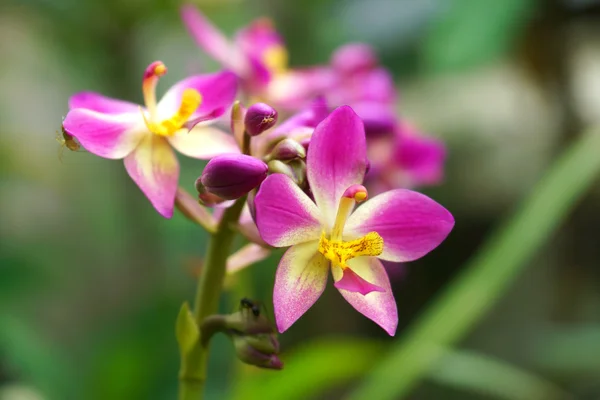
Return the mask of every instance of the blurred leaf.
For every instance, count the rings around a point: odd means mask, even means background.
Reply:
[[[422,49],[424,66],[427,70],[434,72],[440,72],[448,70],[460,70],[493,60],[509,50],[521,32],[535,4],[534,0],[513,0],[491,1],[467,0],[455,0],[444,3],[447,7],[440,15],[438,21],[434,23],[430,32],[426,35]]]
[[[536,338],[531,347],[532,351],[532,357],[537,367],[555,374],[574,376],[579,380],[585,377],[591,378],[596,381],[600,373],[600,324],[591,325],[560,327],[554,328]]]
[[[181,355],[187,354],[192,347],[197,342],[199,335],[199,331],[193,316],[190,310],[188,303],[184,302],[180,310],[176,323],[176,335],[180,348]]]
[[[159,392],[165,385],[176,381],[178,365],[176,346],[173,334],[173,317],[176,313],[177,305],[168,299],[154,298],[155,303],[137,312],[127,316],[124,320],[115,323],[104,332],[99,332],[99,343],[91,343],[93,354],[91,366],[86,374],[88,380],[86,390],[86,400],[125,399],[160,399]]]
[[[5,316],[0,318],[0,355],[8,364],[11,370],[15,370],[17,379],[38,389],[51,399],[69,398],[75,386],[71,381],[73,377],[68,365],[59,355],[56,349],[52,348],[50,343],[41,336],[41,332],[17,319],[12,317]]]
[[[305,399],[360,376],[372,367],[380,357],[384,348],[381,343],[358,339],[336,338],[313,341],[296,350],[287,357],[282,357],[285,365],[283,371],[272,371],[256,370],[256,374],[249,374],[238,381],[233,399],[284,399],[288,400]]]
[[[466,391],[476,392],[481,394],[499,399],[514,400],[547,400],[568,398],[567,394],[554,384],[511,365],[484,355],[466,351],[447,352],[429,375],[432,380],[439,383]]]
[[[600,158],[597,151],[600,146],[600,128],[583,134],[551,167],[542,180],[536,186],[517,212],[488,239],[459,275],[433,303],[390,352],[388,356],[372,371],[351,398],[356,399],[398,399],[408,394],[434,365],[441,355],[436,348],[450,346],[463,337],[472,327],[494,304],[535,253],[548,239],[580,198],[593,183],[600,172]]]

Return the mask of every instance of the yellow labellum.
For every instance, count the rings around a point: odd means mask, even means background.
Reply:
[[[156,122],[148,121],[143,113],[145,123],[150,131],[161,136],[172,136],[188,121],[191,116],[197,109],[201,103],[202,97],[198,91],[189,88],[184,90],[180,106],[177,112],[170,118],[157,123]]]
[[[377,256],[382,253],[384,243],[382,237],[376,232],[370,232],[363,237],[352,241],[331,240],[327,239],[325,232],[322,232],[319,243],[318,251],[322,254],[329,260],[335,264],[343,268],[347,267],[347,261],[358,256]]]

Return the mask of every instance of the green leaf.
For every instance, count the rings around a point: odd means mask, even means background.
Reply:
[[[532,0],[512,0],[490,1],[468,0],[454,0],[447,3],[448,8],[440,14],[439,18],[425,38],[422,50],[425,68],[434,72],[463,69],[493,60],[509,50],[525,25],[527,19],[535,4]]]
[[[325,339],[311,342],[296,350],[288,356],[282,357],[284,361],[284,369],[277,372],[260,370],[239,380],[235,389],[233,399],[284,399],[288,400],[312,398],[312,396],[361,376],[368,370],[373,367],[382,354],[384,347],[382,343],[364,340],[343,338]]]
[[[408,394],[424,377],[443,354],[437,348],[450,346],[462,338],[480,318],[484,316],[508,287],[517,274],[525,268],[528,262],[553,233],[600,173],[600,158],[597,153],[600,146],[600,129],[596,128],[583,134],[551,167],[542,180],[535,187],[516,213],[487,240],[479,251],[443,293],[439,296],[381,362],[367,377],[352,395],[350,399],[399,399]]]
[[[179,345],[181,354],[184,355],[188,353],[199,339],[199,330],[192,313],[187,302],[184,302],[182,305],[176,321],[176,335]]]
[[[498,399],[513,400],[548,400],[569,398],[568,394],[555,385],[533,374],[491,357],[473,352],[464,351],[446,352],[429,376],[433,381],[467,391],[476,392],[486,396],[491,396]]]

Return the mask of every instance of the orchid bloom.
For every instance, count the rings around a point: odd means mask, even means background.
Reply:
[[[70,111],[63,122],[64,129],[78,140],[85,149],[101,157],[112,159],[124,159],[125,169],[160,214],[167,218],[172,217],[179,173],[179,163],[169,144],[185,155],[196,158],[207,159],[219,154],[237,151],[237,146],[233,137],[207,124],[224,113],[234,100],[237,89],[237,78],[233,73],[225,71],[213,74],[192,76],[177,83],[167,91],[157,104],[155,90],[159,78],[168,71],[160,60],[150,64],[144,73],[142,87],[146,107],[90,92],[82,92],[70,97],[69,104]]]
[[[444,177],[444,165],[446,157],[446,147],[441,139],[425,136],[405,121],[397,121],[392,136],[373,137],[369,139],[369,159],[378,161],[372,164],[367,179],[367,187],[374,193],[378,193],[397,187],[411,188],[438,184]]]
[[[307,176],[314,198],[314,202],[286,176],[281,174],[270,175],[262,184],[255,200],[257,225],[262,238],[269,244],[276,247],[291,246],[281,259],[276,274],[273,300],[277,326],[281,332],[285,331],[312,306],[324,290],[329,268],[332,273],[335,287],[354,308],[379,325],[390,335],[394,335],[397,327],[397,310],[387,274],[380,260],[402,262],[418,259],[438,246],[450,232],[454,224],[453,216],[443,207],[428,197],[413,191],[402,189],[391,190],[367,201],[367,191],[362,185],[367,163],[365,130],[362,121],[348,105],[335,110],[317,126],[310,142],[307,157]],[[363,202],[361,206],[354,210],[355,204]]]
[[[281,37],[275,29],[271,21],[267,18],[258,19],[245,28],[239,31],[233,41],[230,40],[212,24],[201,12],[191,5],[184,5],[181,10],[182,21],[193,38],[202,49],[225,67],[235,72],[241,78],[244,88],[253,94],[259,94],[264,91],[274,77],[286,71],[288,62],[288,54]]]

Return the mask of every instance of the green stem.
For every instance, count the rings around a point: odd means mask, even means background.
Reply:
[[[226,264],[236,232],[234,225],[238,221],[246,200],[246,195],[236,201],[233,205],[224,212],[216,231],[210,236],[206,258],[199,277],[194,306],[194,318],[198,327],[200,327],[205,318],[218,312],[218,306],[226,270]],[[207,372],[208,347],[202,345],[202,338],[200,338],[189,352],[182,356],[179,378],[179,400],[197,400],[202,399]]]

